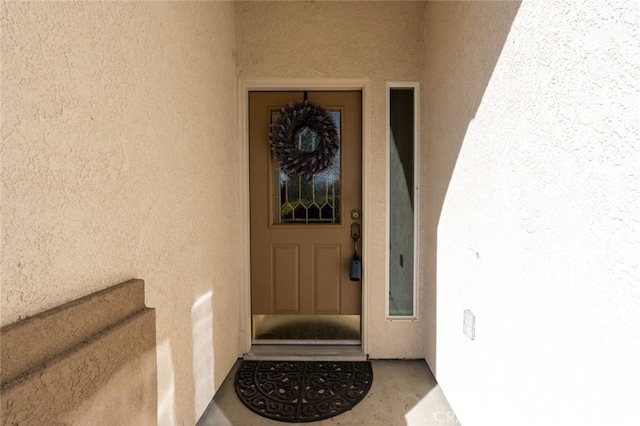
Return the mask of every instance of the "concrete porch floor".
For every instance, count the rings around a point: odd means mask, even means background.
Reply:
[[[374,376],[372,387],[367,395],[354,409],[336,417],[317,422],[303,424],[323,425],[418,426],[445,425],[459,425],[456,418],[440,388],[424,360],[372,360]],[[198,422],[197,426],[265,426],[293,424],[274,421],[262,417],[252,412],[242,404],[236,395],[233,382],[238,365],[238,361],[211,402]]]

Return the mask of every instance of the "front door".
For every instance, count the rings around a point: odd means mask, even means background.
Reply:
[[[362,281],[350,281],[350,264],[355,251],[352,230],[359,227],[361,204],[362,94],[358,91],[312,91],[308,92],[249,92],[251,268],[251,297],[253,342],[270,341],[311,340],[320,342],[360,341]],[[335,124],[340,144],[332,165],[307,177],[283,171],[270,147],[270,124],[277,119],[283,107],[290,103],[302,102],[305,97],[310,103],[325,107]],[[308,152],[316,150],[319,136],[307,127],[297,130],[292,142],[298,149]]]

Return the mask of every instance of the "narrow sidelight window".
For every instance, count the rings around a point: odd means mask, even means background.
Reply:
[[[388,260],[388,287],[387,314],[389,319],[417,319],[417,254],[418,168],[418,83],[388,83],[388,149],[387,153],[388,163],[388,198],[388,239],[389,245]]]

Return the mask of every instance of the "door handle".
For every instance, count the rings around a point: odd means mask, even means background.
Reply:
[[[355,222],[351,224],[351,238],[357,241],[360,237],[361,236],[360,231],[360,224],[356,222]]]

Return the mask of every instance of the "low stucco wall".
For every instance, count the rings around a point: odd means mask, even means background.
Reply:
[[[600,2],[554,2],[526,0],[521,3],[455,2],[430,3],[427,7],[426,116],[429,130],[426,170],[433,207],[443,205],[430,220],[429,258],[437,269],[427,283],[437,297],[437,342],[430,342],[427,358],[460,423],[466,425],[575,425],[632,424],[639,418],[640,369],[637,358],[640,351],[638,259],[640,237],[638,195],[640,191],[637,106],[640,76],[637,48],[638,5],[632,1]],[[475,340],[466,339],[462,331],[463,310],[470,309],[476,316]]]
[[[147,286],[146,304],[157,312],[158,418],[161,424],[194,424],[233,364],[238,354],[239,233],[237,171],[234,4],[229,2],[2,2],[2,190],[1,194],[2,236],[1,325],[5,325],[133,277],[143,278]]]
[[[0,383],[0,424],[5,425],[42,425],[83,424],[106,425],[120,424],[155,425],[157,418],[157,379],[155,341],[155,311],[144,306],[144,283],[140,280],[131,280],[31,317],[0,329],[2,372]]]

